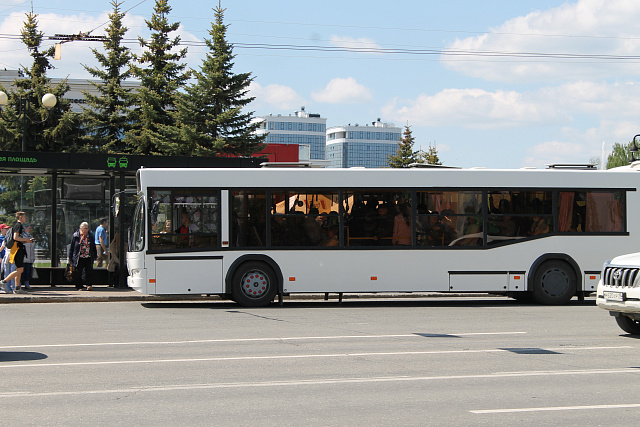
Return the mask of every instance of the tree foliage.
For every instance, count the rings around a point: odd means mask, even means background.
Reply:
[[[253,112],[243,112],[242,108],[246,106],[255,98],[247,96],[252,78],[250,73],[234,74],[233,69],[233,46],[226,41],[227,26],[223,23],[224,9],[219,6],[214,9],[215,20],[209,31],[210,39],[205,39],[208,51],[199,71],[194,71],[195,81],[185,87],[185,92],[178,97],[175,114],[176,126],[161,126],[164,139],[160,146],[162,153],[170,155],[191,155],[206,156],[229,155],[248,155],[261,151],[266,135],[257,136],[254,132],[259,127],[259,123],[251,123]]]
[[[9,95],[9,103],[3,110],[4,120],[0,121],[1,149],[17,151],[22,149],[23,133],[25,136],[26,150],[47,151],[64,151],[71,146],[78,136],[78,121],[75,115],[70,110],[70,101],[63,97],[70,88],[65,79],[56,85],[51,85],[51,79],[47,77],[47,71],[53,68],[49,60],[54,54],[54,47],[41,51],[41,46],[43,34],[38,28],[37,14],[29,12],[21,30],[21,40],[26,47],[32,59],[31,66],[20,69],[21,77],[15,80],[15,89],[1,88]],[[49,91],[56,96],[57,102],[56,107],[48,111],[41,103],[42,96]]]
[[[179,22],[169,23],[168,16],[172,9],[166,0],[156,0],[151,20],[144,20],[151,31],[151,40],[147,41],[141,37],[137,38],[145,51],[138,57],[134,57],[138,63],[147,67],[144,68],[136,65],[132,66],[132,74],[140,80],[141,85],[136,94],[136,106],[133,113],[133,118],[136,125],[127,135],[128,143],[136,154],[164,154],[159,147],[162,136],[159,132],[159,126],[175,126],[175,119],[169,112],[175,109],[175,99],[178,92],[188,80],[190,73],[185,70],[186,64],[179,62],[186,57],[187,48],[177,51],[172,50],[180,44],[180,36],[171,38],[171,34],[179,28]]]
[[[405,125],[402,139],[398,143],[398,148],[396,154],[388,156],[387,163],[391,168],[407,168],[411,164],[420,162],[419,156],[420,152],[413,149],[415,142],[415,138],[413,137],[411,128],[409,125]]]
[[[97,151],[117,153],[126,153],[132,151],[125,139],[125,133],[130,129],[132,121],[130,115],[134,100],[131,90],[123,86],[123,81],[131,75],[129,64],[132,57],[130,49],[122,45],[122,41],[128,28],[121,23],[125,14],[119,9],[123,2],[116,0],[112,0],[113,11],[109,15],[110,22],[106,30],[107,35],[103,45],[105,53],[91,49],[102,68],[83,67],[101,82],[91,82],[100,95],[94,95],[88,92],[84,92],[88,108],[83,108],[83,123],[86,133],[83,146],[78,147],[78,151]]]
[[[627,144],[621,144],[616,142],[613,146],[612,151],[609,155],[607,159],[606,168],[609,169],[617,167],[622,166],[630,164],[632,141]]]
[[[428,164],[437,165],[443,165],[439,158],[435,142],[435,140],[432,146],[430,142],[428,149],[425,151],[421,151],[419,155],[419,162]]]

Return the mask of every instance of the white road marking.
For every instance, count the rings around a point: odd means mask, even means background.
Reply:
[[[301,354],[258,356],[241,356],[197,358],[159,359],[136,360],[73,362],[49,363],[9,364],[0,364],[0,369],[36,367],[61,367],[115,365],[136,364],[171,363],[219,362],[234,361],[261,360],[328,358],[366,357],[385,356],[402,356],[425,355],[458,354],[487,353],[510,353],[513,351],[506,349],[486,349],[470,350],[466,349],[464,350],[443,350],[421,351],[385,352],[347,353],[315,354]],[[566,347],[543,349],[551,351],[569,351],[627,349],[635,349],[635,347],[629,346],[616,346],[614,347]],[[517,373],[508,373],[508,375],[531,375],[525,372]],[[638,369],[634,372],[640,372]]]
[[[527,334],[525,332],[483,332],[479,333],[437,333],[420,335],[419,333],[409,334],[367,335],[329,336],[283,337],[253,338],[219,339],[195,340],[167,341],[145,341],[123,342],[87,343],[48,344],[0,346],[0,350],[14,349],[35,348],[70,347],[114,346],[143,345],[170,345],[187,344],[210,343],[260,342],[275,341],[322,340],[330,340],[385,338],[405,338],[409,337],[420,338],[428,338],[430,334],[437,337],[446,335],[455,336],[502,335]]]
[[[560,411],[580,410],[599,409],[612,409],[635,408],[640,408],[640,404],[611,404],[609,405],[587,405],[575,406],[553,407],[522,408],[503,409],[483,410],[471,410],[470,413],[481,414],[513,413],[530,412]]]
[[[626,368],[616,369],[571,370],[561,371],[535,371],[527,373],[501,373],[470,375],[442,376],[431,376],[411,377],[405,376],[362,378],[332,378],[308,380],[220,383],[170,385],[160,386],[143,386],[114,389],[92,390],[56,391],[48,392],[31,392],[25,391],[0,393],[0,398],[18,398],[58,396],[94,395],[103,394],[126,393],[159,392],[191,390],[272,387],[296,387],[308,385],[364,384],[371,383],[407,382],[453,380],[486,379],[537,376],[580,375],[620,374],[638,373],[638,369]],[[522,410],[493,410],[496,411],[524,411],[535,410],[540,408],[526,408]],[[625,405],[621,407],[634,407],[639,405]],[[490,412],[471,411],[475,413],[488,413]],[[604,405],[601,407],[614,407],[614,405]]]

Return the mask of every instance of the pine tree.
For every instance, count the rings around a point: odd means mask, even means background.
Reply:
[[[409,125],[405,125],[405,129],[403,133],[403,138],[398,143],[397,154],[388,156],[387,163],[391,168],[407,168],[410,164],[419,162],[418,156],[420,152],[412,150],[415,143],[415,139],[412,134],[411,128]]]
[[[419,163],[424,163],[434,165],[442,165],[438,155],[435,140],[433,146],[430,143],[427,151],[421,151],[419,155]]]
[[[130,76],[129,62],[132,58],[130,49],[122,45],[124,35],[128,29],[122,25],[122,19],[125,14],[119,9],[123,2],[116,0],[112,0],[113,11],[109,15],[110,22],[106,30],[107,36],[103,44],[105,55],[96,49],[91,50],[102,67],[101,69],[83,66],[91,75],[101,81],[100,83],[91,83],[101,95],[97,96],[88,92],[83,92],[89,108],[83,108],[83,118],[86,134],[83,138],[85,142],[84,146],[79,147],[79,151],[92,151],[97,150],[110,153],[121,153],[130,152],[124,137],[131,124],[131,108],[133,104],[133,96],[130,89],[125,88],[122,84],[125,79]]]
[[[176,103],[177,112],[175,116],[178,123],[178,127],[161,126],[166,139],[161,145],[162,153],[174,155],[180,154],[205,156],[228,155],[248,155],[261,151],[266,135],[258,136],[254,132],[259,127],[259,123],[251,123],[253,112],[246,113],[241,110],[255,98],[247,97],[249,85],[253,79],[250,73],[233,74],[232,70],[234,63],[233,46],[226,41],[227,26],[223,23],[224,9],[219,5],[214,9],[215,21],[209,31],[211,39],[204,39],[209,50],[199,71],[194,71],[195,82],[185,88],[185,92]]]
[[[158,147],[161,136],[158,132],[159,126],[175,126],[174,118],[168,112],[175,109],[175,97],[178,92],[186,83],[189,77],[189,73],[185,71],[186,65],[179,62],[186,57],[187,49],[183,49],[177,52],[171,50],[179,45],[181,38],[177,36],[171,39],[169,34],[179,29],[179,22],[169,24],[167,17],[171,10],[167,0],[156,0],[154,11],[150,21],[145,21],[151,32],[151,38],[149,42],[140,37],[138,38],[141,46],[146,49],[141,56],[135,58],[139,64],[148,64],[147,68],[132,66],[133,75],[140,78],[141,85],[136,95],[138,105],[133,114],[135,126],[127,135],[127,144],[137,154],[163,154]]]
[[[27,151],[64,151],[70,147],[79,135],[79,128],[76,114],[72,113],[70,101],[64,98],[64,94],[69,90],[69,85],[65,79],[55,86],[51,84],[51,79],[47,77],[46,72],[53,67],[49,61],[54,55],[54,47],[40,51],[43,35],[38,29],[37,14],[32,12],[26,13],[26,20],[21,31],[21,39],[27,48],[33,61],[31,67],[22,69],[20,78],[15,79],[15,90],[5,90],[9,97],[9,105],[2,110],[6,120],[0,120],[0,134],[2,134],[2,150],[22,150],[23,124],[24,123]],[[48,111],[41,103],[42,96],[49,92],[56,96],[57,102],[56,106]],[[23,110],[19,107],[22,99]]]

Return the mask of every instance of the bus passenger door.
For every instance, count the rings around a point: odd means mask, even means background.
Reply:
[[[187,257],[177,256],[156,257],[156,294],[221,294],[223,290],[222,263],[222,257],[214,256],[191,256]]]

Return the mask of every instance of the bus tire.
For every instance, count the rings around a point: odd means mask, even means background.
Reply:
[[[533,296],[536,302],[546,305],[560,305],[567,304],[576,293],[576,276],[572,267],[564,261],[555,260],[551,260],[543,263],[536,269],[532,287]]]
[[[633,335],[640,335],[640,321],[631,318],[625,315],[621,314],[621,315],[615,317],[616,321],[618,325],[623,331]]]
[[[262,307],[267,305],[273,301],[278,288],[278,284],[277,277],[273,269],[265,263],[257,261],[249,261],[238,266],[233,275],[231,288],[232,294],[232,299],[243,306],[254,307]]]

